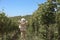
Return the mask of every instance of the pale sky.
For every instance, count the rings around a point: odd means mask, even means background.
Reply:
[[[0,12],[3,8],[5,10],[3,11],[7,14],[5,15],[12,16],[21,16],[28,15],[32,14],[36,9],[37,11],[38,5],[39,4],[41,4],[47,1],[48,0],[0,0]]]

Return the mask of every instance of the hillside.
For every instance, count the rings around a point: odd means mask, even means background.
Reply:
[[[24,16],[18,16],[10,17],[11,20],[15,22],[16,22],[22,18],[25,18],[26,20],[31,19],[29,18],[33,15],[28,15]]]

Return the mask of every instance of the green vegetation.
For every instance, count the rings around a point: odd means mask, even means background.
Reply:
[[[20,16],[11,17],[7,17],[4,12],[1,12],[0,15],[0,40],[20,40],[20,31],[18,27],[19,27],[18,23],[18,19],[19,20],[24,17],[24,18],[28,20],[27,31],[26,36],[27,34],[26,39],[27,40],[60,40],[60,9],[59,11],[60,7],[58,7],[60,1],[59,0],[55,0],[57,1],[57,3],[53,3],[53,1],[51,0],[52,1],[48,0],[46,0],[48,1],[42,4],[39,4],[39,7],[35,12],[34,11],[32,15]],[[54,9],[57,8],[57,10]]]

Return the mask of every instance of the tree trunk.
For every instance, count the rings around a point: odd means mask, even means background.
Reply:
[[[47,25],[46,30],[46,40],[55,40],[53,39],[54,37],[54,30],[52,26]]]
[[[58,27],[58,40],[60,40],[60,27]]]
[[[4,34],[2,32],[2,39],[0,40],[4,40]]]
[[[46,39],[44,40],[48,40],[48,35],[49,29],[48,31],[49,25],[47,25],[46,27],[45,25],[46,31]]]

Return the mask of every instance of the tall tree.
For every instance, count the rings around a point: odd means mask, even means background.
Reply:
[[[60,0],[57,0],[57,10],[56,14],[57,16],[56,17],[57,21],[58,33],[58,40],[60,40]]]
[[[54,10],[55,6],[52,2],[53,1],[48,1],[42,9],[42,13],[41,20],[42,24],[44,24],[46,28],[46,40],[53,40],[54,36],[54,32],[53,34],[54,31],[52,29],[53,27],[49,25],[51,25],[55,23],[55,8]],[[43,11],[43,9],[44,9],[44,10]]]
[[[33,23],[32,23],[34,31],[38,37],[38,35],[40,26],[40,17],[39,10],[37,10],[33,13],[32,18]]]
[[[58,40],[60,40],[60,13],[57,13],[57,21],[58,33]]]
[[[6,24],[6,18],[8,17],[6,17],[4,12],[0,13],[0,32],[2,36],[2,40],[5,38],[3,38],[4,36]]]

